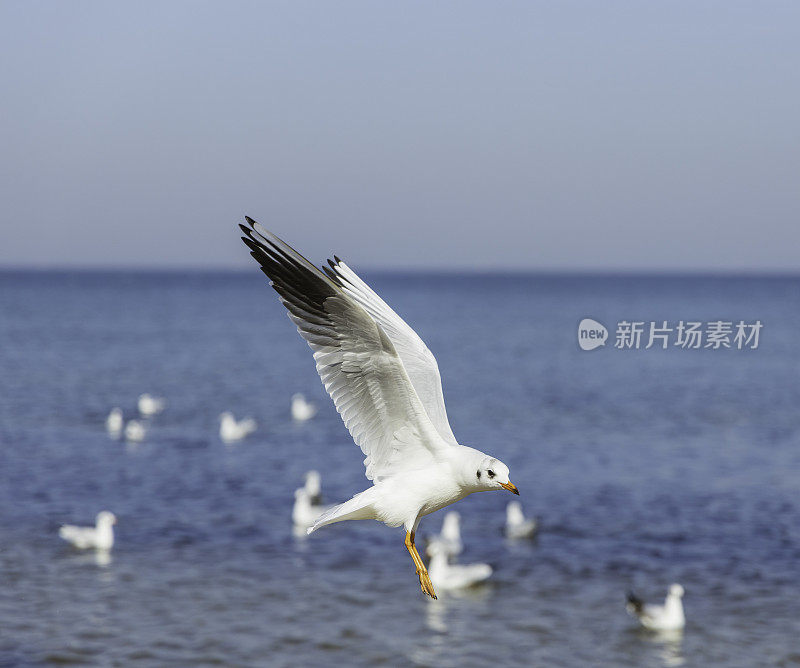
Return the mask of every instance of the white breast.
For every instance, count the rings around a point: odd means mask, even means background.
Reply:
[[[401,473],[376,485],[376,501],[374,502],[377,518],[389,526],[412,525],[417,517],[429,514],[447,506],[465,497],[469,493],[458,486],[454,478],[450,464],[440,463],[423,469]]]

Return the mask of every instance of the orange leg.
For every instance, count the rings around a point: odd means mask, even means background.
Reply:
[[[409,552],[414,562],[422,591],[434,599],[437,599],[435,592],[424,563],[421,558],[416,548],[414,541],[415,535],[413,531],[406,533],[405,546]]]

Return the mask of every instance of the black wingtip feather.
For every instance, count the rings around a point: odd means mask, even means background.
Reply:
[[[259,267],[268,279],[271,286],[279,295],[285,307],[294,315],[313,325],[329,325],[329,317],[324,308],[325,300],[338,293],[341,283],[337,276],[326,267],[323,272],[282,240],[262,227],[248,215],[244,217],[249,226],[238,224],[243,233],[242,240],[249,249],[252,257],[259,263]],[[321,340],[319,333],[315,333],[316,338]]]
[[[633,610],[637,612],[641,612],[644,604],[643,601],[632,592],[628,592],[627,597],[627,603]]]
[[[240,239],[254,252],[263,252],[260,246],[249,237],[244,236]]]

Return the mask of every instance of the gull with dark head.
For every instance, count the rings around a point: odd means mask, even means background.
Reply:
[[[439,371],[435,358],[417,334],[384,301],[343,262],[335,257],[322,271],[295,250],[248,217],[242,226],[243,240],[271,282],[300,334],[312,349],[318,374],[356,444],[365,455],[366,476],[373,486],[323,513],[309,530],[309,534],[323,526],[345,520],[374,519],[393,527],[405,526],[405,545],[415,564],[422,591],[433,598],[437,598],[428,573],[414,543],[420,519],[475,492],[497,490],[519,493],[509,477],[509,468],[498,459],[476,449],[459,444],[452,433],[446,414]]]
[[[632,593],[628,593],[626,607],[628,612],[639,620],[640,624],[645,628],[652,631],[675,631],[682,630],[685,626],[685,618],[682,600],[684,589],[680,584],[672,584],[669,589],[663,605],[657,604],[648,604]]]
[[[310,470],[306,472],[304,479],[304,489],[313,504],[318,505],[322,503],[321,482],[321,477],[318,471],[314,470]]]

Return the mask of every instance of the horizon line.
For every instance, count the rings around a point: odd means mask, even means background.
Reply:
[[[592,276],[615,277],[638,276],[673,277],[780,278],[800,278],[800,269],[778,268],[774,269],[736,268],[687,269],[665,268],[619,268],[597,267],[566,268],[482,267],[374,267],[364,266],[357,269],[361,274],[388,275],[493,276]],[[0,266],[0,274],[167,274],[171,275],[212,274],[242,275],[251,273],[251,268],[226,266],[214,267],[184,266],[15,266]]]

